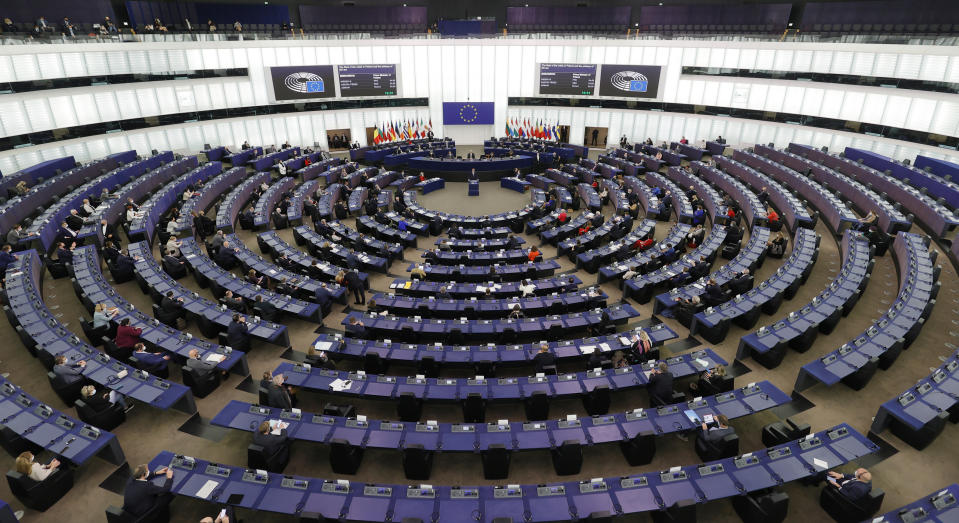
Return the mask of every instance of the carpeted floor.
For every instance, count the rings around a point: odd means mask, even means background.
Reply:
[[[959,289],[954,268],[943,251],[938,259],[943,266],[940,299],[917,341],[888,371],[879,371],[866,388],[857,392],[840,385],[829,388],[820,385],[807,391],[792,406],[733,420],[744,452],[763,448],[760,438],[761,427],[797,410],[794,418],[820,430],[844,421],[865,434],[879,405],[928,374],[959,340],[959,328],[955,324]],[[162,449],[233,465],[245,465],[249,433],[212,427],[207,423],[229,400],[257,401],[243,377],[231,375],[211,396],[197,400],[200,416],[192,418],[177,411],[160,411],[139,404],[116,432],[130,466],[146,462]],[[920,453],[887,432],[880,435],[889,445],[881,457],[868,460],[876,485],[886,491],[883,511],[905,504],[959,478],[955,449],[959,446],[959,429],[950,424],[935,442]],[[806,354],[789,353],[780,367],[770,371],[747,359],[736,385],[767,379],[784,391],[791,392],[800,366],[832,350],[858,334],[888,307],[898,291],[896,269],[889,254],[877,260],[872,280],[853,312],[829,336],[821,336]],[[615,444],[587,447],[582,472],[574,478],[555,476],[547,451],[515,453],[508,483],[543,483],[648,472],[698,462],[692,443],[669,435],[658,440],[656,457],[649,466],[629,467]],[[108,505],[123,503],[116,489],[122,487],[125,471],[95,458],[76,471],[76,483],[69,495],[43,514],[28,510],[24,521],[100,522]],[[465,214],[490,214],[524,206],[530,197],[500,188],[497,183],[481,183],[479,197],[467,197],[466,184],[449,183],[445,189],[417,198],[426,207]],[[40,362],[29,355],[7,323],[0,321],[0,333],[7,341],[0,352],[0,371],[10,373],[10,380],[54,407],[73,413],[51,390]],[[793,300],[785,302],[775,316],[764,316],[758,325],[766,325],[805,304],[833,278],[840,266],[837,239],[820,220],[817,231],[822,237],[820,256],[810,277]],[[435,458],[431,485],[503,484],[483,480],[479,458],[474,454],[440,453]],[[399,451],[368,450],[354,481],[405,484]],[[80,334],[77,318],[87,316],[67,279],[53,280],[48,275],[44,281],[44,299],[69,328]],[[286,473],[322,478],[334,478],[327,459],[327,446],[297,441]],[[818,506],[819,488],[792,483],[783,487],[790,497],[790,520],[828,520]],[[279,363],[286,348],[256,342],[248,357],[253,380]],[[203,515],[214,515],[218,508],[180,497],[173,504],[174,521],[198,521]],[[287,321],[294,351],[304,351],[316,336],[317,324],[298,320]],[[352,401],[358,412],[372,419],[395,419],[395,405],[387,401]],[[720,501],[699,508],[701,521],[739,521],[728,501]],[[459,406],[427,402],[423,418],[447,422],[462,420]],[[648,406],[645,392],[613,393],[612,412]],[[300,392],[300,408],[306,412],[320,411],[327,401],[345,401],[327,393]],[[522,404],[492,404],[488,407],[488,419],[524,419]],[[115,286],[124,298],[149,314],[150,301],[133,282]],[[724,342],[711,347],[731,363],[744,330],[734,326]],[[681,335],[674,342],[681,353],[706,345],[697,339],[685,341],[689,331],[670,319],[662,319]],[[560,418],[564,413],[586,414],[580,401],[552,401],[551,417]],[[249,522],[288,521],[286,517],[239,512],[242,519]],[[337,304],[323,325],[340,330],[344,306]],[[782,261],[769,258],[755,276],[757,283],[772,274]],[[371,274],[371,289],[385,291],[392,278],[383,274]],[[0,486],[0,497],[16,508],[22,508],[5,483]],[[200,289],[191,276],[179,281],[207,298],[212,296],[208,289]],[[601,286],[615,302],[622,295],[615,283]],[[256,252],[255,234],[241,230],[240,238]],[[531,368],[504,368],[502,375],[529,375]],[[415,369],[393,364],[389,374],[411,375]],[[566,257],[560,257],[561,273],[577,270]],[[645,320],[652,316],[652,305],[635,305]],[[389,272],[406,275],[406,263],[395,262]],[[655,231],[659,240],[672,224],[660,222]],[[443,370],[446,376],[466,377],[468,370]],[[573,363],[559,363],[560,371],[583,370]],[[408,248],[404,258],[414,262],[422,253]],[[543,245],[544,259],[556,256],[555,247]],[[596,283],[596,275],[580,273],[586,285]],[[280,236],[293,245],[290,229],[279,231]],[[340,369],[356,368],[355,361],[343,360]],[[421,250],[436,239],[420,239]],[[173,369],[171,380],[180,382],[179,370]],[[528,243],[541,244],[538,238],[524,236]],[[623,521],[643,521],[647,516],[638,516]],[[185,330],[201,336],[193,324]]]

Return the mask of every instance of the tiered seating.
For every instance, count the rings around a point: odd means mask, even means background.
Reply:
[[[876,213],[878,226],[885,232],[893,234],[901,230],[908,231],[911,226],[912,218],[904,216],[901,211],[872,190],[861,183],[822,165],[792,152],[795,148],[795,144],[790,144],[790,148],[785,151],[769,151],[769,157],[776,161],[810,177],[823,185],[838,190],[839,194],[853,202],[864,214],[869,211]]]
[[[695,161],[700,161],[703,155],[707,154],[708,151],[690,145],[677,142],[670,142],[670,149],[686,157],[690,162]]]
[[[597,158],[602,165],[608,165],[613,166],[621,171],[625,175],[632,176],[636,176],[643,173],[646,169],[641,163],[635,162],[629,159],[629,152],[622,149],[615,149],[608,155],[602,154]]]
[[[504,345],[491,344],[479,345],[467,345],[395,343],[390,340],[368,340],[338,335],[320,334],[313,344],[317,350],[324,350],[339,356],[366,359],[368,354],[377,354],[383,361],[422,362],[424,358],[431,358],[436,364],[445,366],[476,365],[485,362],[492,364],[530,364],[541,346],[540,342]],[[660,346],[666,341],[676,338],[677,334],[662,322],[653,326],[595,337],[564,340],[555,340],[547,342],[549,349],[556,358],[562,360],[582,359],[597,350],[603,353],[610,353],[627,348],[631,343],[630,336],[643,329],[648,334],[654,347]]]
[[[332,158],[316,162],[315,162],[308,166],[305,166],[294,171],[294,175],[299,177],[304,182],[321,177],[325,173],[329,172],[334,169],[334,168],[343,164],[343,160],[340,158]],[[325,178],[325,183],[329,184],[329,178]]]
[[[242,210],[242,208],[259,185],[270,180],[270,173],[261,172],[248,177],[245,181],[238,185],[225,196],[218,206],[215,222],[216,222],[216,229],[226,232],[232,232],[238,216]]]
[[[348,209],[350,214],[353,215],[359,214],[365,208],[365,204],[369,194],[368,188],[364,186],[360,186],[355,188],[350,194],[348,201]]]
[[[614,259],[624,259],[630,256],[632,247],[637,241],[645,239],[651,236],[655,229],[656,221],[647,219],[640,223],[638,227],[626,236],[597,248],[576,254],[576,266],[592,273],[597,272],[601,264],[607,263]]]
[[[825,217],[826,221],[837,234],[841,232],[844,225],[852,224],[857,221],[855,214],[835,195],[825,189],[817,182],[781,164],[774,158],[767,157],[777,155],[775,149],[761,145],[756,145],[754,149],[755,154],[738,150],[734,152],[734,159],[752,167],[793,188],[817,209]]]
[[[145,241],[131,243],[128,247],[129,254],[134,257],[136,270],[135,279],[143,292],[149,294],[155,303],[159,303],[166,294],[172,291],[176,297],[184,299],[182,305],[186,312],[188,321],[195,321],[202,334],[208,338],[216,338],[219,332],[225,332],[232,319],[233,311],[223,307],[215,302],[207,299],[181,285],[164,271],[153,257],[149,244]],[[290,340],[286,326],[268,322],[260,322],[248,325],[250,336],[284,347],[289,346]]]
[[[371,235],[382,241],[388,241],[402,246],[415,248],[417,244],[417,235],[410,226],[407,231],[401,231],[388,224],[379,223],[373,217],[367,216],[361,216],[356,219],[356,229],[361,233]]]
[[[256,296],[261,295],[272,303],[278,311],[313,321],[321,321],[322,314],[317,304],[270,291],[265,291],[257,286],[237,277],[232,273],[223,269],[202,253],[194,238],[187,238],[182,240],[180,249],[186,260],[187,264],[191,266],[198,285],[203,288],[209,285],[215,296],[220,298],[227,289],[246,300],[254,300]],[[237,255],[239,259],[252,263],[256,260],[265,264],[263,275],[281,277],[282,269],[264,261],[244,247]],[[312,281],[286,272],[290,279],[295,277],[299,280],[292,285],[309,285]],[[242,244],[230,242],[232,246],[239,248]]]
[[[42,300],[40,281],[43,269],[36,251],[31,250],[18,253],[20,259],[8,268],[6,274],[6,290],[9,308],[5,307],[8,318],[29,351],[40,359],[49,372],[53,367],[55,356],[63,355],[73,362],[84,360],[88,363],[81,371],[85,377],[96,384],[160,409],[175,408],[189,414],[196,413],[196,408],[192,395],[187,387],[158,378],[132,368],[123,361],[119,361],[83,342],[71,332],[52,314]],[[59,396],[70,406],[80,395],[78,386],[68,386],[58,389],[58,381],[52,381],[52,385]],[[95,346],[101,345],[102,341],[98,338],[89,340]]]
[[[266,190],[259,197],[254,206],[254,218],[253,225],[255,230],[262,229],[270,224],[271,214],[274,208],[277,204],[284,193],[292,189],[296,182],[292,177],[287,176],[280,179],[275,182]]]
[[[259,146],[248,148],[229,155],[223,156],[223,160],[231,163],[233,167],[245,166],[250,160],[263,154],[263,148]]]
[[[430,228],[428,224],[423,223],[413,220],[405,218],[403,218],[407,223],[407,230],[415,233],[420,236],[426,236],[430,235]],[[389,211],[375,216],[377,222],[387,225],[396,226],[402,217],[395,211]]]
[[[791,313],[784,319],[774,322],[771,327],[763,326],[756,332],[742,337],[737,352],[737,359],[754,358],[766,368],[775,368],[784,359],[786,348],[790,347],[800,352],[806,352],[820,332],[827,334],[833,330],[840,319],[852,310],[869,281],[874,262],[870,244],[858,231],[846,230],[840,245],[843,262],[841,269],[834,280],[808,304]]]
[[[914,234],[899,232],[893,246],[893,253],[899,270],[900,290],[898,297],[885,314],[877,320],[863,333],[837,350],[802,367],[797,378],[796,389],[801,391],[820,381],[829,387],[841,381],[856,391],[865,386],[878,368],[887,369],[895,362],[902,350],[906,349],[918,335],[926,319],[931,314],[940,285],[937,280],[941,267],[933,267],[936,251],[928,251],[928,238]]]
[[[601,208],[601,201],[595,189],[590,185],[586,183],[581,183],[576,185],[577,193],[579,197],[586,205],[589,210],[596,212]]]
[[[939,237],[944,237],[947,231],[953,230],[959,223],[959,219],[954,212],[926,192],[921,191],[899,179],[872,168],[859,161],[863,158],[854,154],[850,157],[834,156],[805,145],[790,144],[790,151],[810,159],[871,187],[905,207],[933,234]]]
[[[290,206],[286,211],[286,218],[290,225],[298,225],[303,223],[303,206],[307,198],[312,198],[316,196],[316,192],[320,187],[320,180],[313,179],[297,186],[293,191],[293,195],[290,199]]]
[[[459,227],[470,228],[474,227],[479,223],[488,223],[494,227],[508,227],[515,231],[517,227],[521,228],[533,206],[532,202],[522,209],[486,216],[464,216],[424,209],[417,204],[414,191],[405,191],[404,198],[407,208],[413,212],[420,220],[429,223],[435,219],[439,220],[444,228],[455,225]]]
[[[434,244],[441,249],[455,251],[495,251],[507,249],[509,243],[517,242],[521,245],[526,243],[525,240],[519,237],[511,238],[473,239],[449,238],[437,238]]]
[[[161,217],[175,201],[182,198],[183,193],[191,185],[203,182],[209,178],[221,172],[222,168],[220,162],[211,162],[195,168],[167,184],[154,194],[145,202],[141,206],[142,215],[137,217],[129,223],[128,237],[135,241],[143,238],[152,240],[157,225]],[[102,230],[98,226],[96,232],[99,238],[102,234]]]
[[[638,275],[633,278],[625,280],[623,288],[625,297],[634,299],[641,303],[647,303],[652,299],[657,287],[664,283],[687,267],[692,267],[694,263],[699,261],[700,257],[705,257],[708,263],[714,261],[726,236],[726,227],[721,225],[714,225],[711,231],[701,245],[678,260],[649,273]],[[623,265],[628,266],[628,262],[616,267],[617,271]],[[655,245],[649,251],[655,251]],[[661,251],[665,251],[665,247],[660,247]],[[765,248],[765,240],[761,245]],[[659,245],[666,245],[662,241]],[[681,244],[677,243],[674,248]]]
[[[959,184],[941,177],[933,175],[910,165],[901,164],[874,152],[848,147],[844,151],[845,156],[855,161],[861,161],[865,165],[903,182],[916,188],[921,192],[925,192],[940,203],[944,203],[953,209],[959,208]]]
[[[423,318],[458,318],[467,316],[486,319],[503,318],[509,315],[514,306],[518,306],[527,315],[533,316],[544,315],[548,313],[575,312],[589,308],[606,307],[608,296],[597,288],[599,294],[591,298],[588,294],[589,289],[583,289],[566,293],[522,298],[514,297],[503,300],[495,299],[477,300],[437,299],[433,296],[420,298],[402,295],[378,293],[372,297],[378,308],[402,316],[419,316]]]
[[[226,189],[233,186],[248,176],[245,167],[234,167],[218,175],[206,183],[193,198],[185,202],[181,208],[181,214],[177,221],[176,228],[176,233],[181,236],[191,236],[198,232],[193,230],[193,221],[192,212],[202,213],[220,197]]]
[[[599,183],[606,188],[612,205],[616,213],[625,215],[629,213],[629,203],[625,192],[616,181],[608,179],[602,179]]]
[[[668,220],[669,216],[658,216],[658,212],[660,208],[661,203],[658,197],[653,194],[651,188],[638,178],[629,176],[624,178],[624,185],[628,188],[640,198],[640,202],[645,210],[648,217],[655,219]]]
[[[521,264],[492,266],[450,266],[422,264],[426,275],[426,279],[435,281],[458,282],[489,282],[495,279],[503,281],[517,281],[523,279],[534,279],[552,275],[562,266],[554,260],[546,260],[538,262],[530,262]],[[410,264],[406,271],[410,271],[419,264]]]
[[[598,282],[602,283],[606,281],[622,277],[630,270],[639,272],[646,263],[649,262],[653,255],[660,253],[665,245],[681,245],[691,228],[690,224],[677,223],[670,230],[664,239],[658,242],[645,251],[639,253],[630,258],[602,267],[599,270]],[[721,243],[721,239],[717,244]]]
[[[871,433],[879,434],[888,427],[897,436],[919,450],[925,449],[945,428],[947,420],[953,423],[959,422],[959,350],[957,350],[927,377],[920,380],[906,391],[881,405],[870,428]]]
[[[712,223],[725,224],[727,219],[726,213],[727,209],[720,194],[712,187],[686,169],[678,167],[671,167],[667,170],[666,177],[678,184],[681,188],[691,187],[701,199]]]
[[[332,293],[334,298],[341,303],[345,303],[345,288],[333,283],[337,274],[345,269],[339,266],[333,265],[323,260],[317,260],[282,240],[274,231],[266,231],[258,235],[257,242],[261,252],[269,255],[275,260],[284,255],[298,268],[297,273],[309,275],[309,279],[326,281],[328,290]],[[366,273],[359,273],[360,278],[365,284],[368,276]],[[311,269],[315,260],[320,270],[319,273]],[[298,275],[297,279],[304,279]]]
[[[231,497],[236,505],[260,511],[295,515],[312,514],[335,519],[342,515],[352,521],[378,522],[411,518],[426,521],[435,515],[439,521],[465,521],[477,514],[489,521],[499,518],[510,518],[514,521],[556,521],[569,519],[571,512],[583,516],[604,513],[630,514],[659,511],[677,504],[702,503],[758,491],[818,474],[824,469],[818,464],[824,460],[831,466],[839,466],[877,451],[879,447],[847,425],[843,424],[814,434],[807,438],[740,457],[728,458],[662,472],[544,485],[522,485],[463,487],[379,485],[341,480],[323,480],[227,466],[163,451],[149,462],[150,470],[169,465],[178,479],[171,490],[174,494],[200,499],[196,486],[213,480],[215,492],[244,492],[243,499]],[[498,425],[490,424],[487,430],[500,431]],[[350,468],[355,471],[359,464],[358,456]],[[370,428],[364,425],[358,432],[366,432]]]
[[[872,519],[872,523],[890,523],[912,521],[912,522],[925,521],[939,523],[946,523],[956,515],[956,502],[959,495],[959,484],[953,483],[904,506],[898,508]]]
[[[752,227],[757,225],[762,226],[766,224],[766,210],[756,194],[735,178],[718,169],[699,162],[693,162],[690,166],[694,174],[709,183],[719,188],[738,202],[747,226]]]
[[[810,229],[800,228],[797,232],[792,253],[789,258],[773,275],[749,291],[735,296],[716,307],[709,307],[695,315],[690,326],[690,334],[700,334],[711,343],[718,343],[725,338],[731,321],[745,329],[752,329],[759,318],[760,313],[775,314],[783,299],[791,299],[805,282],[812,270],[819,253],[819,235]]]
[[[258,172],[267,170],[279,163],[293,157],[299,155],[300,149],[296,147],[281,150],[248,160],[245,164]]]
[[[104,278],[100,269],[100,260],[92,246],[77,247],[74,253],[75,292],[90,313],[96,303],[103,303],[110,307],[115,307],[120,311],[115,321],[128,318],[132,327],[143,329],[140,338],[147,344],[169,353],[181,361],[186,359],[192,349],[198,349],[202,359],[207,360],[211,357],[220,360],[216,364],[217,368],[230,371],[245,376],[249,371],[244,352],[234,351],[229,348],[194,338],[186,333],[161,323],[138,310],[117,292]]]
[[[794,195],[773,179],[758,171],[737,161],[724,157],[725,156],[713,157],[717,165],[724,171],[737,178],[752,188],[757,194],[761,192],[762,188],[767,188],[769,201],[774,205],[781,215],[781,219],[789,230],[793,231],[798,227],[814,228],[818,215],[810,215],[805,206]]]
[[[448,293],[457,298],[483,297],[488,289],[493,297],[502,298],[518,295],[522,292],[519,288],[521,281],[505,281],[501,283],[475,283],[441,280],[437,282],[418,280],[395,279],[390,285],[390,289],[396,292],[416,296],[435,296],[441,288],[446,288]],[[530,283],[534,286],[534,295],[541,295],[575,290],[582,282],[577,276],[559,275],[559,276],[541,279],[529,279]]]
[[[671,166],[679,166],[683,160],[689,159],[684,155],[665,148],[665,142],[663,147],[659,147],[637,143],[638,144],[633,144],[637,151],[642,150],[644,153],[655,157],[658,153],[662,155],[662,159]],[[658,168],[654,170],[658,171]]]
[[[351,250],[335,242],[331,242],[304,224],[293,228],[293,236],[297,245],[305,245],[312,256],[321,257],[328,260],[335,259],[337,263],[345,264]],[[390,258],[366,254],[362,252],[356,252],[355,255],[362,267],[367,270],[385,273],[391,262]],[[367,275],[361,273],[361,278],[365,280]],[[269,232],[260,234],[273,234]]]
[[[502,338],[505,332],[511,331],[518,338],[527,340],[532,338],[541,339],[547,335],[552,338],[572,332],[579,332],[588,328],[605,329],[639,316],[639,312],[627,303],[602,309],[598,308],[584,312],[569,313],[528,317],[521,319],[468,319],[464,317],[454,320],[381,315],[373,313],[350,312],[340,323],[346,327],[353,318],[361,321],[370,335],[408,340],[443,340],[448,343],[462,343],[466,336],[476,341],[494,341]]]
[[[509,250],[466,252],[457,252],[442,250],[434,252],[434,256],[430,259],[429,263],[437,265],[479,266],[484,265],[513,264],[517,264],[528,261],[528,254],[526,250],[522,249],[511,249]]]
[[[404,246],[398,242],[394,243],[387,243],[370,236],[362,234],[340,222],[333,222],[327,223],[327,227],[340,238],[338,242],[342,243],[358,251],[364,251],[369,254],[378,256],[384,258],[389,265],[394,260],[403,257]],[[314,227],[321,235],[322,224],[316,221]],[[332,235],[324,235],[328,238]]]
[[[660,187],[664,192],[669,191],[672,202],[672,206],[677,216],[677,220],[682,223],[688,223],[692,221],[694,210],[689,199],[684,192],[670,180],[662,175],[654,172],[650,172],[646,174],[646,183],[653,187]],[[661,220],[668,217],[659,216]]]
[[[589,216],[584,212],[575,217],[570,216],[566,222],[562,224],[558,224],[553,227],[545,229],[539,232],[539,237],[544,241],[557,246],[561,242],[569,237],[577,235],[579,230],[588,222],[594,225],[596,221],[601,221],[600,226],[605,221],[605,217],[598,213],[594,216]]]

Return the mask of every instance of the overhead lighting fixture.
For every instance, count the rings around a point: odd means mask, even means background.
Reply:
[[[792,21],[791,23],[790,21],[788,24],[789,27],[792,27],[793,25]]]

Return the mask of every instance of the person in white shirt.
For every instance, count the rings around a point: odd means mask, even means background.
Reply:
[[[83,208],[84,212],[88,215],[90,215],[94,213],[95,212],[95,208],[90,203],[89,199],[84,199],[83,202]]]
[[[127,222],[131,222],[136,218],[139,216],[139,212],[134,209],[133,207],[128,205],[127,207],[126,214],[126,220]]]
[[[521,292],[522,292],[521,297],[533,296],[536,287],[528,280],[524,280],[518,287]]]
[[[42,465],[34,461],[34,455],[28,451],[20,454],[16,460],[16,470],[21,474],[26,476],[35,481],[40,482],[44,480],[52,474],[56,470],[60,463],[58,460],[54,459],[47,465]]]
[[[287,168],[285,164],[286,163],[281,162],[277,164],[277,169],[280,176],[285,176],[287,173]]]
[[[172,235],[173,234],[177,231],[177,220],[169,220],[166,227],[167,233]]]
[[[182,246],[182,242],[178,240],[176,236],[170,236],[165,246],[166,249],[172,256],[179,257],[181,256],[180,247]]]

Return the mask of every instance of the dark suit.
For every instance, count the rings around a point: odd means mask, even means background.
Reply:
[[[238,264],[238,260],[232,248],[220,248],[215,258],[216,263],[225,270],[231,270]]]
[[[152,374],[155,374],[163,371],[167,366],[168,362],[164,359],[162,355],[148,352],[134,352],[133,356],[138,360],[140,368]]]
[[[132,279],[135,273],[135,264],[133,258],[127,255],[120,254],[116,259],[115,264],[115,276],[128,279]]]
[[[168,503],[170,499],[166,499],[172,485],[172,478],[164,478],[163,484],[159,486],[148,480],[157,476],[151,473],[146,480],[131,479],[125,488],[123,509],[127,512],[139,516],[144,515],[156,505],[162,503]]]
[[[269,321],[275,321],[277,314],[277,307],[270,302],[265,300],[258,302],[254,302],[253,310],[264,320]],[[291,292],[285,292],[278,286],[275,292],[286,294],[291,294]],[[287,291],[292,290],[287,286]]]
[[[53,366],[53,371],[56,375],[63,383],[65,385],[71,384],[83,379],[83,376],[80,368],[68,364],[66,365],[60,365],[58,364]]]
[[[201,379],[205,379],[215,369],[215,365],[209,362],[203,361],[199,359],[187,358],[186,363],[187,367],[194,370]]]
[[[265,453],[269,456],[274,456],[283,451],[287,451],[288,439],[287,429],[282,429],[279,435],[272,434],[272,431],[264,434],[257,430],[253,435],[253,444],[263,447]]]
[[[724,437],[728,435],[735,434],[735,430],[729,427],[725,428],[710,428],[699,433],[698,437],[708,444],[715,446],[720,444]]]
[[[160,308],[163,312],[171,317],[180,318],[185,317],[185,311],[183,305],[178,300],[168,297],[164,297],[161,301]]]
[[[292,408],[292,403],[289,395],[283,387],[274,384],[269,387],[267,395],[269,406],[277,408],[287,409],[288,410]]]
[[[871,482],[863,482],[855,479],[855,476],[846,474],[836,482],[840,484],[840,491],[848,500],[856,502],[868,495],[871,490]]]
[[[318,287],[315,292],[315,299],[316,303],[320,305],[321,311],[325,311],[327,307],[332,300],[332,295],[329,289],[325,287]]]
[[[248,351],[250,346],[247,324],[232,320],[228,327],[226,340],[227,340],[228,345],[237,350]]]
[[[544,353],[538,353],[534,356],[533,360],[534,366],[534,371],[537,373],[543,372],[546,366],[554,365],[555,361],[555,355],[551,352],[546,352]]]
[[[72,263],[73,259],[73,254],[71,250],[64,248],[57,248],[57,257],[59,262],[66,263]]]
[[[112,405],[107,397],[106,399],[99,390],[91,397],[82,398],[85,404],[98,413],[108,410]]]
[[[669,371],[662,373],[652,374],[649,379],[648,390],[650,397],[652,401],[658,401],[661,403],[668,403],[673,393],[673,376]]]
[[[69,214],[64,220],[70,228],[75,231],[79,231],[83,226],[83,219],[79,215]]]
[[[355,299],[355,302],[361,304],[365,304],[365,295],[363,282],[361,280],[358,273],[354,271],[350,271],[346,273],[346,282],[348,287],[353,294]]]

